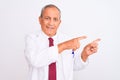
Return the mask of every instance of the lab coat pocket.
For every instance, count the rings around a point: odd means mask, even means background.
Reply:
[[[64,72],[65,80],[71,78],[69,77],[73,77],[71,76],[73,73],[73,56],[71,51],[67,50],[62,53],[63,63],[63,68]]]

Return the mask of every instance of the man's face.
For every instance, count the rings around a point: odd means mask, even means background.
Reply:
[[[41,25],[41,27],[44,33],[50,37],[54,36],[56,33],[58,28],[61,21],[60,18],[60,13],[59,12],[56,8],[52,7],[48,7],[50,8],[46,8],[43,12],[42,15],[43,16],[39,18],[39,21]]]

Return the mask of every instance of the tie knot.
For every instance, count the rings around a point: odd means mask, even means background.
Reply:
[[[53,41],[54,41],[53,38],[49,37],[51,38],[48,38],[49,42],[49,47],[52,46],[54,46]]]

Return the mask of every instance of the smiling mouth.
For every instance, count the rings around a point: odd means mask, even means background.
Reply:
[[[53,33],[53,28],[54,30],[53,26],[46,26],[49,36],[50,35]]]
[[[54,27],[52,26],[47,26],[47,29],[54,29]]]

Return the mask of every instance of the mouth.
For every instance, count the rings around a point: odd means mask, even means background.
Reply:
[[[54,26],[47,26],[46,28],[51,30],[54,29]]]
[[[54,28],[55,30],[54,26],[46,26],[46,27],[48,31],[49,36],[50,35],[54,33]]]

